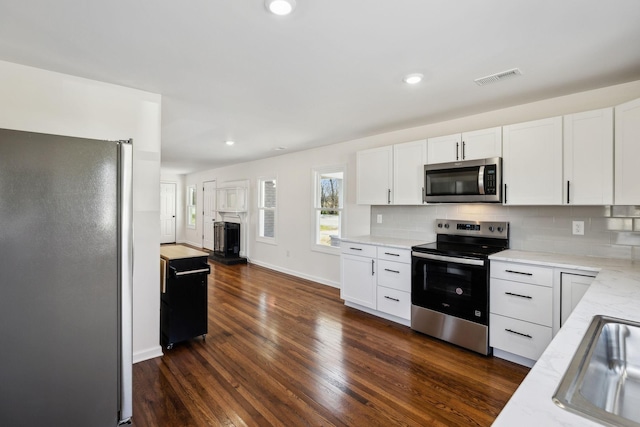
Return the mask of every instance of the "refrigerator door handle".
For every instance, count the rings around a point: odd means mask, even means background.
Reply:
[[[132,368],[133,360],[132,339],[133,251],[133,200],[132,177],[133,170],[132,159],[132,140],[119,141],[119,201],[121,205],[119,221],[119,258],[120,270],[119,275],[121,300],[120,309],[120,393],[119,424],[130,423],[132,415]]]

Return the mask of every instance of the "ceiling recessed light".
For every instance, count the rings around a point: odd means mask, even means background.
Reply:
[[[227,146],[231,146],[235,144],[235,141],[230,140],[226,140],[228,141],[225,141],[225,143]]]
[[[405,76],[403,79],[404,82],[412,85],[421,82],[424,77],[424,75],[420,73],[413,73]]]
[[[265,0],[265,6],[271,13],[282,16],[290,14],[296,6],[296,0]]]
[[[273,150],[278,151],[286,150],[286,147],[282,146],[278,146],[280,147],[277,147]]]

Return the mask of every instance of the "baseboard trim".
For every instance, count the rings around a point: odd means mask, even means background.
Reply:
[[[281,267],[253,259],[249,259],[249,263],[290,275],[298,277],[303,279],[308,280],[336,288],[340,289],[340,283],[332,281],[319,277],[302,273],[301,272]]]
[[[133,354],[133,364],[154,358],[158,357],[163,356],[162,347],[159,345],[155,347],[141,351],[135,352]]]

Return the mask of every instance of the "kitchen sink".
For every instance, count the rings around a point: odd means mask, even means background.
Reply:
[[[553,401],[562,408],[606,425],[640,427],[640,322],[636,322],[599,315],[594,317],[553,397]]]

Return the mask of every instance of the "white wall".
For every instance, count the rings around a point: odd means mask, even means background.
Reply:
[[[134,362],[161,355],[159,343],[159,200],[161,99],[159,95],[6,62],[0,61],[0,127],[10,129],[79,137],[114,140],[133,139],[134,228],[133,341]]]
[[[203,181],[216,178],[219,184],[227,180],[249,179],[251,183],[249,241],[247,251],[252,262],[335,286],[339,285],[339,257],[311,251],[311,169],[316,166],[347,164],[347,225],[344,235],[370,234],[370,206],[355,205],[355,153],[359,150],[443,135],[515,123],[611,106],[640,97],[640,80],[630,83],[594,90],[436,123],[340,143],[320,148],[281,156],[187,175],[185,185],[195,184],[200,186]],[[257,177],[278,175],[278,235],[277,246],[255,241],[256,181]],[[185,231],[185,240],[196,243],[200,241],[202,233],[199,229]],[[425,232],[430,225],[425,225]]]

